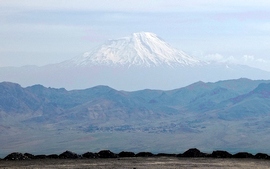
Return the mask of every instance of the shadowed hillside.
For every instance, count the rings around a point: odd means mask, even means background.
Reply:
[[[120,150],[124,147],[131,151],[140,150],[172,152],[189,147],[197,147],[203,150],[210,149],[223,149],[231,151],[239,151],[244,150],[253,152],[262,150],[270,151],[264,147],[268,144],[268,137],[270,101],[269,102],[270,81],[241,79],[210,83],[198,82],[182,88],[166,91],[149,89],[130,92],[116,90],[107,86],[98,86],[82,90],[71,90],[48,88],[41,85],[36,85],[24,88],[17,84],[6,82],[0,83],[0,133],[3,153],[14,151],[33,150],[41,148],[41,152],[52,152],[67,147],[80,151],[91,145],[93,152],[99,148],[109,148],[115,151]],[[253,147],[254,143],[258,146]]]

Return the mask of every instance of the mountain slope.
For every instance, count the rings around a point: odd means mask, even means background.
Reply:
[[[199,65],[204,63],[188,55],[182,51],[175,49],[152,33],[148,32],[140,32],[138,33],[134,33],[130,36],[108,41],[107,42],[91,52],[86,52],[83,56],[75,58],[62,64],[81,66],[100,65],[115,65],[138,66],[154,67],[157,66],[168,66],[172,67],[177,66],[190,66]]]
[[[270,112],[270,84],[269,82],[267,83],[262,83],[258,85],[255,89],[249,92],[229,99],[218,104],[214,106],[214,109],[218,110],[219,117],[223,119],[238,120],[245,118],[263,117],[267,116]]]
[[[94,151],[105,148],[116,151],[120,150],[141,151],[162,151],[173,152],[192,147],[197,147],[201,149],[219,149],[241,151],[248,151],[255,143],[256,147],[252,150],[261,150],[270,151],[268,147],[269,141],[270,115],[270,81],[242,79],[237,79],[210,83],[198,82],[185,87],[167,91],[161,90],[145,90],[130,92],[116,90],[107,86],[98,86],[82,90],[71,90],[48,88],[40,85],[36,85],[24,88],[17,84],[5,82],[0,84],[0,137],[1,153],[9,153],[15,151],[22,151],[42,153],[55,153],[67,148],[73,150],[84,151],[91,145],[90,150]]]
[[[110,121],[109,117],[116,119],[125,117],[126,122],[142,118],[153,118],[157,119],[174,115],[185,112],[195,112],[220,111],[224,109],[228,110],[232,107],[241,105],[239,109],[244,109],[246,100],[250,100],[254,98],[265,100],[269,97],[269,85],[265,84],[270,82],[261,80],[255,81],[247,79],[237,79],[233,80],[221,81],[214,83],[197,82],[186,87],[168,91],[156,90],[145,90],[130,92],[122,91],[118,91],[107,86],[98,86],[82,90],[73,90],[69,91],[62,89],[47,88],[40,85],[36,85],[24,88],[16,84],[4,82],[0,84],[0,111],[7,113],[17,113],[22,114],[27,112],[33,114],[37,113],[39,117],[44,117],[48,119],[48,123],[51,123],[50,119],[57,117],[61,119],[87,122],[90,119],[95,120],[94,115],[102,114],[104,115],[97,118],[103,121]],[[269,105],[264,101],[260,101],[266,105]],[[92,118],[85,118],[83,117],[91,117]],[[76,117],[75,119],[70,117]]]

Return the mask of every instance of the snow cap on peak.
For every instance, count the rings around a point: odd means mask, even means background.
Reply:
[[[156,37],[158,36],[154,33],[150,32],[145,32],[141,31],[141,32],[132,33],[133,38],[134,37],[139,37],[137,36],[144,37],[148,37],[146,36],[152,37],[150,36],[154,37],[152,36]]]
[[[91,52],[88,52],[83,55],[83,57],[74,58],[73,61],[76,65],[116,65],[139,66],[155,67],[158,66],[168,66],[172,67],[179,66],[189,66],[200,65],[202,62],[188,55],[182,51],[176,49],[172,47],[167,43],[159,38],[156,34],[149,32],[138,32],[134,33],[130,36],[108,41],[107,42]]]

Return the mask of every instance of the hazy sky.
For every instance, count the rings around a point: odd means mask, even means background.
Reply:
[[[134,32],[145,31],[156,33],[156,34],[174,47],[182,50],[195,57],[211,60],[220,61],[228,61],[236,63],[240,63],[262,68],[270,71],[270,1],[264,0],[228,0],[224,1],[216,0],[143,0],[78,0],[74,1],[66,0],[0,0],[0,66],[46,65],[47,64],[60,62],[83,54],[109,39],[117,38],[129,35]]]

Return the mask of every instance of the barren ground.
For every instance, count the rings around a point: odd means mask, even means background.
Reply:
[[[226,168],[234,169],[239,168],[247,169],[264,168],[270,168],[270,160],[244,159],[225,159],[203,158],[186,158],[164,157],[156,157],[152,158],[128,158],[106,159],[86,159],[68,160],[62,159],[56,160],[54,159],[50,160],[46,159],[42,160],[36,160],[14,161],[8,161],[0,160],[0,168],[12,169],[19,168],[31,169],[46,168],[54,168],[58,169],[67,168],[74,168],[81,169],[85,168],[92,169],[150,169],[165,169],[188,168],[199,168],[203,169]]]

